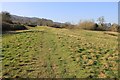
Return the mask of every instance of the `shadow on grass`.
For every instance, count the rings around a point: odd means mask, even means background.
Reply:
[[[16,34],[27,33],[36,32],[40,32],[45,33],[45,31],[41,30],[43,31],[37,30],[22,30],[18,31],[2,31],[2,34]]]

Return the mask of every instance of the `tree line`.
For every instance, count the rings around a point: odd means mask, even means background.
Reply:
[[[53,21],[49,19],[40,18],[32,17],[34,18],[24,17],[13,15],[12,15],[8,12],[5,11],[0,13],[0,17],[2,17],[2,31],[17,30],[22,30],[27,29],[26,26],[34,27],[39,26],[47,26],[57,28],[62,28],[75,29],[73,28],[78,29],[92,30],[103,31],[113,31],[117,32],[119,31],[119,27],[120,27],[118,24],[114,23],[113,24],[109,23],[107,23],[106,25],[105,20],[103,16],[99,17],[97,21],[100,23],[95,23],[94,20],[84,20],[83,22],[83,20],[78,23],[79,24],[74,25],[69,22],[62,23],[56,22]]]
[[[99,17],[97,21],[99,22],[97,23],[96,24],[93,20],[89,20],[81,21],[80,22],[77,26],[79,28],[87,30],[91,30],[102,31],[108,31],[119,32],[120,26],[118,24],[114,23],[113,24],[109,23],[105,23],[105,20],[103,16],[102,16],[100,17]]]
[[[10,13],[6,12],[2,12],[1,14],[0,12],[0,17],[2,21],[2,23],[0,23],[1,26],[2,24],[2,31],[8,31],[19,30],[23,30],[27,29],[25,26],[17,23],[14,23],[12,22]]]

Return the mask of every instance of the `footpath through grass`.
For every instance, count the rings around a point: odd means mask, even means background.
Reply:
[[[2,47],[2,52],[1,56],[3,57],[2,64],[3,64],[2,68],[3,72],[3,77],[8,78],[13,78],[17,77],[26,78],[26,77],[33,78],[81,78],[86,78],[90,77],[90,78],[94,77],[99,78],[111,78],[118,77],[118,65],[119,59],[118,61],[117,40],[117,36],[107,35],[109,34],[104,34],[104,32],[90,31],[80,30],[76,30],[62,29],[46,27],[36,27],[38,28],[33,28],[29,30],[25,31],[19,31],[13,34],[3,34],[2,42],[3,49]]]

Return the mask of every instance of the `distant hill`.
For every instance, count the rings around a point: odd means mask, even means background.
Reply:
[[[17,30],[26,29],[25,26],[35,27],[38,26],[47,26],[57,28],[63,28],[67,26],[70,26],[71,24],[62,23],[58,22],[53,22],[52,20],[43,18],[31,17],[18,16],[16,15],[10,14],[10,13],[5,11],[5,12],[0,13],[1,16],[2,14],[2,30],[4,31],[13,30]]]
[[[11,15],[11,18],[14,23],[27,24],[28,24],[40,25],[41,27],[41,25],[48,26],[46,25],[52,26],[54,24],[60,25],[64,23],[56,22],[51,21],[53,20],[41,18],[33,17],[26,17],[14,15]]]

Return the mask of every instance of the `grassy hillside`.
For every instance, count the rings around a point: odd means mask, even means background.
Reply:
[[[25,77],[34,78],[38,77],[41,78],[50,77],[55,78],[53,77],[60,78],[74,78],[72,77],[82,78],[91,77],[89,78],[96,77],[103,78],[108,77],[113,78],[118,76],[118,62],[117,41],[117,36],[110,35],[103,32],[94,31],[76,30],[62,29],[47,27],[35,27],[37,28],[32,28],[28,30],[22,31],[16,31],[15,33],[7,34],[3,34],[2,43],[3,48],[2,49],[3,65],[3,77],[7,78],[8,77],[18,77],[27,78]]]

